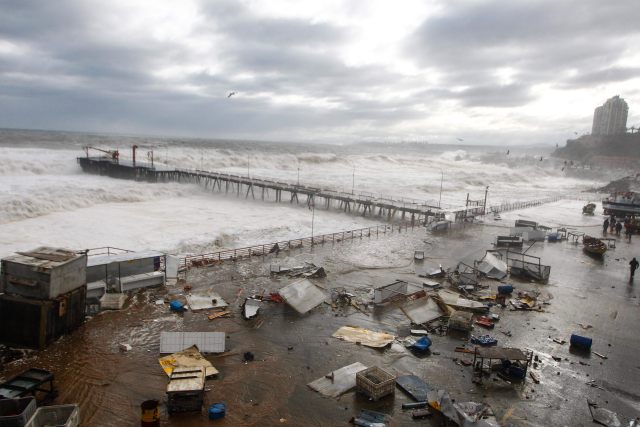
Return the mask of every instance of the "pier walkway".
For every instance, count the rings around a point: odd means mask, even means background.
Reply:
[[[476,200],[472,203],[468,200],[466,206],[441,208],[431,202],[407,198],[378,195],[367,193],[348,193],[330,189],[238,175],[198,170],[160,167],[147,163],[119,161],[106,157],[79,157],[78,162],[85,172],[126,179],[151,182],[176,182],[197,184],[212,191],[265,201],[286,202],[306,205],[310,208],[338,209],[344,212],[367,216],[377,216],[390,222],[398,218],[403,221],[408,221],[412,224],[426,224],[431,219],[439,219],[444,218],[445,213],[454,215],[457,222],[471,216],[484,214],[484,205]]]

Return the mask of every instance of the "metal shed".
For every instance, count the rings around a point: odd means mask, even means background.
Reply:
[[[40,247],[31,251],[19,252],[14,255],[5,258],[1,260],[0,292],[38,299],[53,299],[86,285],[86,270],[87,256],[70,250],[50,247]]]
[[[166,254],[156,251],[142,251],[140,252],[130,252],[108,255],[102,255],[90,256],[87,261],[87,279],[92,289],[101,289],[104,282],[107,290],[112,290],[116,292],[124,292],[140,288],[165,284],[165,275],[163,269]]]

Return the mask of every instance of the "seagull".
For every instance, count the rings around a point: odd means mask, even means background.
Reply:
[[[465,140],[461,138],[457,138],[457,140],[462,142],[463,141]]]
[[[227,97],[227,98],[231,98],[233,96],[237,94],[237,92],[233,91],[234,92],[230,92]]]

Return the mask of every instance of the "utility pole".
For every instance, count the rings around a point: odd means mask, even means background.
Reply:
[[[248,153],[247,156],[247,177],[250,178],[250,157]]]
[[[356,193],[354,193],[355,185],[355,165],[353,165],[352,183],[352,195]]]
[[[312,218],[311,231],[311,243],[313,246],[314,226],[315,208],[315,204],[313,198],[311,201]]]
[[[487,196],[489,188],[489,186],[486,186],[484,201],[483,208],[483,215],[486,215],[486,208]]]
[[[301,185],[300,184],[299,177],[300,179],[300,163],[298,158],[297,173],[297,186]]]
[[[443,185],[444,172],[441,169],[441,178],[440,193],[438,207],[439,209],[441,206],[441,201]]]

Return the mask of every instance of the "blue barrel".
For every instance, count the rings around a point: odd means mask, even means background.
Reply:
[[[181,312],[184,310],[184,306],[181,302],[177,300],[174,300],[170,302],[170,310],[172,311]]]
[[[210,420],[214,420],[224,418],[226,409],[226,405],[223,403],[215,403],[210,406],[208,410],[208,416]]]
[[[573,334],[572,334],[570,338],[570,345],[590,350],[592,345],[592,338],[585,337]]]
[[[506,294],[512,294],[512,293],[514,289],[513,285],[509,284],[505,285],[502,285],[498,286],[498,293],[501,294],[505,295]]]

